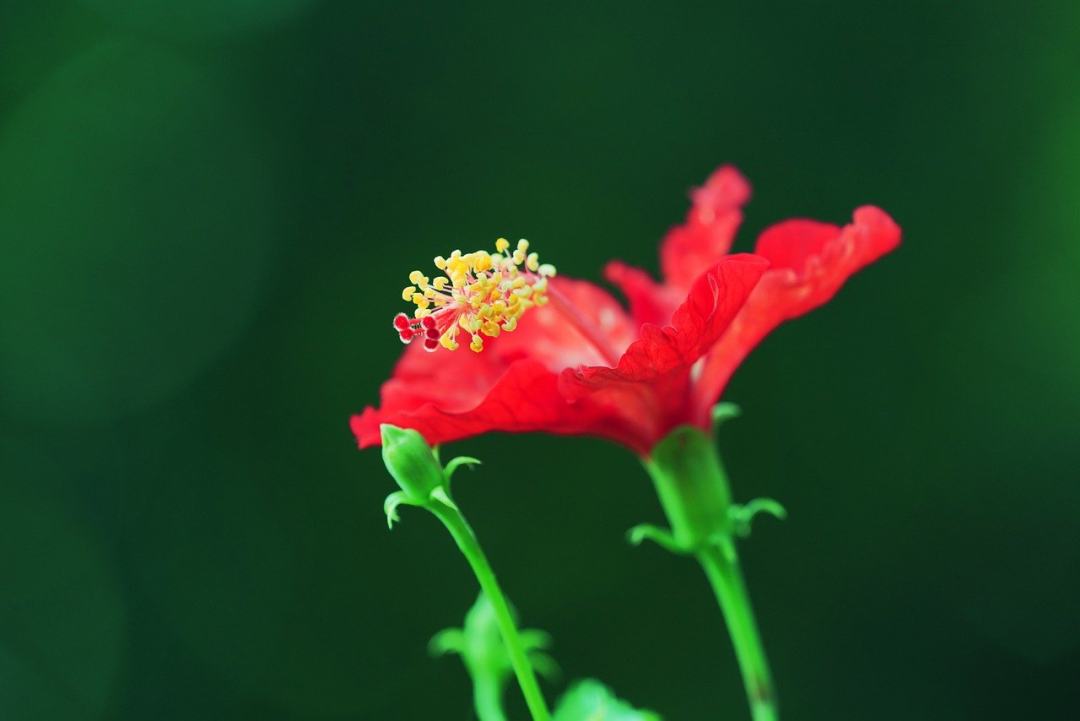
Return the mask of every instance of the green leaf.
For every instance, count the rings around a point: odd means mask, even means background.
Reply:
[[[600,682],[592,679],[587,679],[576,683],[560,700],[553,716],[553,721],[661,721],[661,717],[653,712],[633,708],[630,704],[616,697],[610,689]]]

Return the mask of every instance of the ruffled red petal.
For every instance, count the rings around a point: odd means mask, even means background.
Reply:
[[[670,230],[661,245],[661,265],[666,284],[672,285],[684,290],[688,289],[700,274],[718,262],[730,249],[736,232],[742,220],[741,208],[750,198],[750,184],[733,166],[722,166],[709,177],[705,185],[692,191],[692,205],[685,223]]]
[[[583,413],[572,411],[557,389],[557,375],[537,360],[523,359],[512,363],[496,378],[476,405],[455,410],[452,398],[433,398],[419,405],[400,406],[384,404],[381,409],[367,408],[359,415],[352,417],[350,424],[361,448],[380,444],[380,424],[386,423],[418,430],[430,444],[448,442],[493,431],[519,432],[538,431],[567,434],[588,433],[596,423]]]
[[[690,368],[717,340],[736,316],[767,267],[767,262],[754,255],[740,254],[726,257],[699,277],[672,317],[671,325],[663,327],[650,324],[642,326],[638,339],[628,347],[616,367],[583,367],[566,369],[560,377],[560,390],[578,405],[615,411],[620,418],[633,420],[641,435],[632,445],[643,454],[672,427],[685,419],[687,411]]]
[[[695,391],[695,420],[706,418],[733,372],[749,352],[770,332],[783,321],[799,316],[827,302],[851,275],[896,247],[900,240],[900,229],[887,213],[873,206],[862,206],[853,213],[853,222],[843,227],[806,220],[791,220],[774,225],[761,234],[755,251],[772,264],[728,330],[709,353]]]

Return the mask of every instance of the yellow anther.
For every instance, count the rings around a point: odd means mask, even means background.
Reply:
[[[457,334],[462,330],[471,336],[469,347],[479,353],[483,348],[485,338],[493,338],[516,329],[520,318],[528,308],[546,304],[548,280],[556,271],[550,264],[540,265],[538,254],[529,251],[529,242],[523,239],[513,246],[504,237],[495,241],[495,254],[482,250],[464,254],[456,248],[448,257],[436,256],[433,263],[442,273],[430,279],[417,269],[408,274],[412,284],[402,291],[402,299],[415,305],[414,317],[420,319],[431,316],[437,321],[430,327],[439,329],[438,344],[451,351],[458,348]],[[436,342],[425,335],[423,341],[427,350],[436,347]]]
[[[473,270],[476,272],[483,272],[492,269],[492,260],[491,255],[484,251],[480,251],[475,254],[473,264]]]

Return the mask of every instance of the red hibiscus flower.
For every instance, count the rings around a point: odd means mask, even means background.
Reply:
[[[685,223],[670,230],[661,246],[662,284],[643,271],[612,261],[604,274],[629,298],[629,312],[598,285],[555,276],[522,241],[513,253],[501,238],[493,256],[482,252],[435,259],[448,275],[431,281],[415,270],[404,296],[418,305],[417,318],[398,315],[394,326],[409,347],[381,391],[381,408],[369,407],[350,421],[361,448],[379,444],[381,423],[416,429],[433,445],[491,431],[594,435],[611,439],[644,455],[674,428],[686,424],[708,429],[712,408],[738,364],[773,328],[828,301],[853,273],[898,245],[901,230],[884,211],[868,205],[855,210],[852,222],[842,227],[808,220],[788,220],[768,228],[759,237],[754,254],[728,254],[751,189],[735,168],[722,167],[692,194],[693,203]],[[452,350],[462,334],[472,336],[471,349]]]

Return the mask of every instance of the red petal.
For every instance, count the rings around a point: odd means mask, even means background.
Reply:
[[[431,398],[418,404],[387,403],[385,397],[382,410],[367,408],[361,415],[352,417],[351,426],[362,448],[380,443],[379,424],[386,423],[416,429],[433,445],[495,430],[510,431],[540,430],[544,425],[554,425],[559,419],[562,400],[555,389],[555,374],[536,361],[523,360],[511,365],[489,388],[485,388],[477,403],[466,409],[459,408],[464,394],[458,394],[448,387],[446,396]],[[484,354],[448,352],[432,362],[438,365],[452,356],[479,358]],[[455,379],[444,378],[452,385]]]
[[[715,264],[729,251],[742,217],[741,207],[750,198],[750,185],[733,166],[722,166],[709,177],[704,186],[691,192],[693,203],[685,223],[670,230],[662,243],[661,252],[661,264],[666,283],[686,290],[702,272]]]
[[[606,363],[604,355],[552,305],[529,310],[525,313],[517,330],[500,336],[490,348],[508,361],[524,357],[536,358],[553,371],[580,364],[597,365]],[[552,279],[551,285],[605,340],[617,357],[636,337],[636,326],[612,295],[593,283],[560,276]]]
[[[685,296],[674,289],[657,283],[643,270],[613,260],[604,268],[604,275],[607,280],[618,287],[628,300],[632,317],[638,325],[647,323],[664,325],[670,322],[673,312]]]
[[[752,255],[729,255],[697,279],[683,303],[673,314],[671,325],[663,328],[649,324],[642,327],[639,339],[629,346],[616,368],[602,367],[585,367],[563,371],[560,387],[567,396],[579,404],[605,408],[628,425],[636,425],[641,439],[634,447],[645,452],[670,429],[681,422],[687,422],[687,396],[690,368],[717,340],[735,317],[767,267],[765,260]]]
[[[699,422],[706,417],[732,374],[744,358],[768,333],[785,320],[799,316],[827,302],[854,273],[896,247],[900,240],[900,229],[888,214],[874,206],[863,206],[854,211],[852,223],[842,227],[806,220],[785,221],[762,232],[756,251],[773,263],[727,332],[710,352],[695,391],[695,417]]]
[[[391,379],[382,386],[380,409],[368,408],[350,422],[361,448],[380,443],[379,424],[388,423],[419,430],[431,444],[441,443],[491,431],[543,431],[560,434],[588,434],[606,437],[632,446],[638,439],[630,432],[611,423],[608,409],[570,403],[558,390],[558,372],[571,365],[602,362],[602,355],[570,324],[549,305],[526,312],[517,330],[486,341],[484,351],[476,354],[465,349],[424,353],[420,347],[410,347],[399,362]],[[557,277],[552,283],[585,317],[603,331],[610,344],[621,352],[633,338],[633,325],[617,302],[600,288],[586,282]]]

